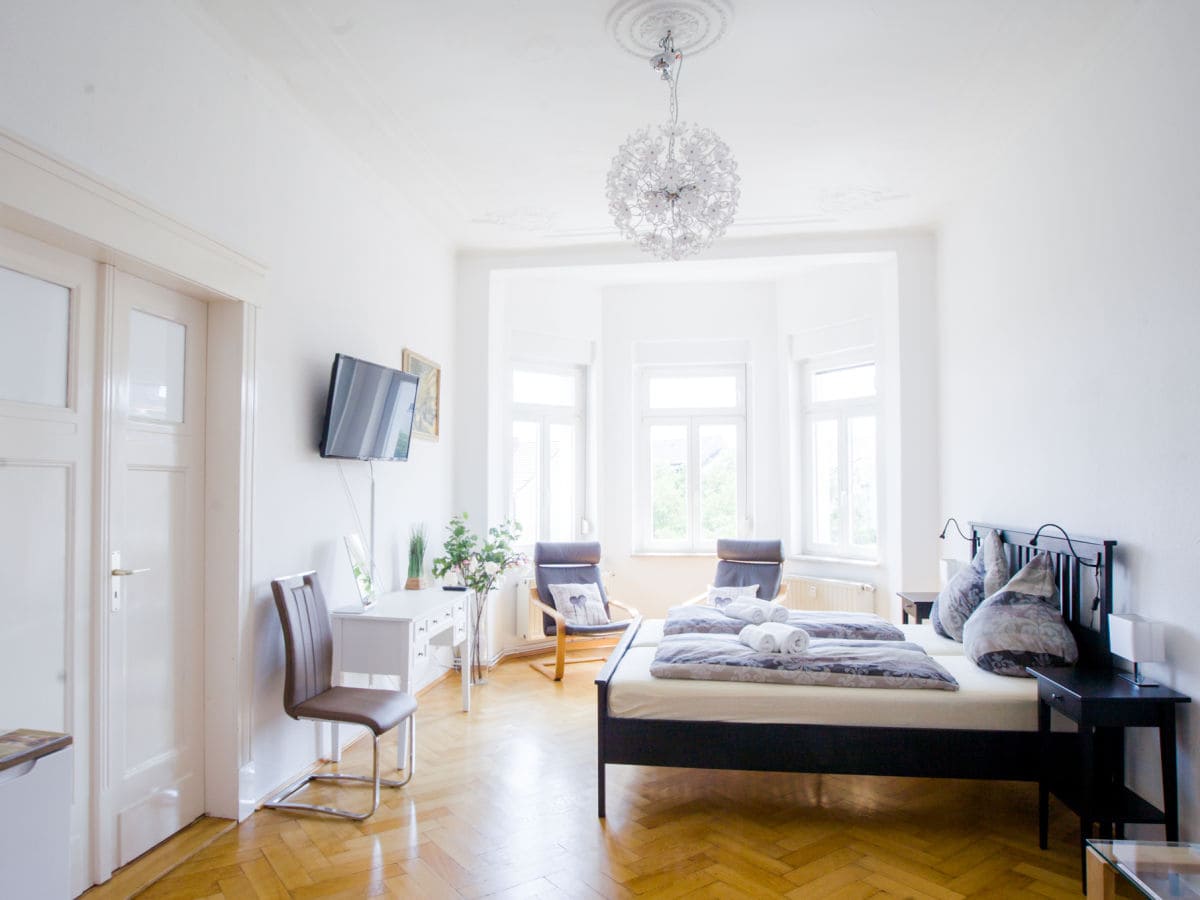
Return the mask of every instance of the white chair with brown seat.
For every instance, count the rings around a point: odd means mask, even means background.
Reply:
[[[361,725],[369,729],[373,737],[373,775],[310,774],[293,783],[265,804],[265,808],[318,812],[361,821],[373,814],[379,806],[381,786],[396,788],[406,785],[414,775],[416,698],[402,691],[332,686],[332,635],[328,614],[316,573],[308,572],[272,581],[272,590],[284,634],[285,654],[284,708],[291,718]],[[373,801],[369,812],[359,813],[327,806],[288,802],[291,796],[313,781],[368,783],[373,785]],[[406,776],[402,782],[380,778],[380,741],[382,734],[407,722],[408,730]]]
[[[636,610],[609,598],[605,590],[599,568],[601,550],[599,542],[538,542],[534,551],[534,571],[536,587],[530,594],[530,604],[542,613],[544,634],[556,638],[555,657],[551,660],[535,661],[530,664],[536,671],[555,681],[563,679],[566,664],[601,661],[605,656],[566,657],[568,646],[576,648],[593,648],[613,645],[638,614]],[[552,585],[596,585],[608,622],[594,625],[571,624],[555,604]],[[611,607],[618,607],[629,614],[630,619],[611,621]]]

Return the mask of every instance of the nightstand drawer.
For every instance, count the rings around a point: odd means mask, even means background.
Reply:
[[[1048,704],[1051,708],[1060,712],[1077,722],[1082,718],[1082,705],[1079,699],[1063,692],[1061,688],[1039,679],[1039,699]]]

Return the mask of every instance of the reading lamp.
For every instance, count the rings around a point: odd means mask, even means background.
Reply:
[[[1139,671],[1139,664],[1145,662],[1163,661],[1165,657],[1164,629],[1162,623],[1134,614],[1110,614],[1108,618],[1110,651],[1115,655],[1133,663],[1133,673],[1119,673],[1121,677],[1129,681],[1137,687],[1151,687],[1158,686],[1157,682],[1146,680]]]

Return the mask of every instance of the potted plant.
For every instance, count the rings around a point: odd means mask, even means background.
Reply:
[[[419,590],[429,586],[423,577],[424,569],[424,562],[427,546],[427,542],[424,524],[414,524],[410,530],[408,566],[408,576],[405,586],[405,590]]]
[[[439,578],[455,573],[474,598],[471,613],[473,618],[472,681],[482,683],[486,668],[481,658],[481,630],[488,597],[505,572],[526,562],[524,555],[516,551],[513,546],[520,533],[520,525],[508,519],[502,523],[489,529],[483,539],[467,526],[467,513],[453,517],[447,527],[448,534],[443,547],[444,555],[433,560],[432,573]]]

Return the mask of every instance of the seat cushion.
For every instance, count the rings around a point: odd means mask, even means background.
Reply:
[[[633,620],[629,619],[621,621],[611,622],[601,625],[566,625],[566,631],[567,635],[602,635],[618,633],[625,630]]]
[[[309,718],[356,724],[370,728],[376,735],[380,735],[396,726],[417,710],[417,701],[412,695],[399,691],[344,687],[333,687],[295,707],[292,714],[297,718]]]

